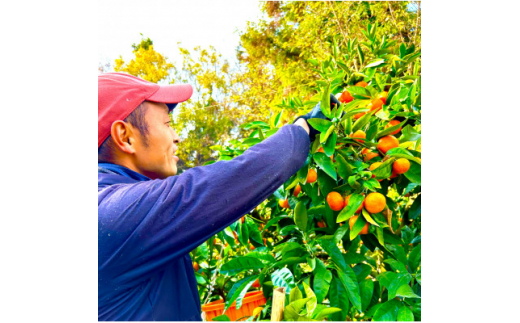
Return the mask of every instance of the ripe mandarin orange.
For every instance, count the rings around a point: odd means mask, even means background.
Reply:
[[[391,179],[398,177],[398,175],[392,168],[392,173],[390,177],[388,178]]]
[[[362,211],[364,204],[364,199],[362,203],[360,206],[355,212],[356,213],[360,213]],[[346,207],[347,206],[351,195],[348,195],[345,199],[344,203],[344,207]]]
[[[400,158],[395,161],[394,162],[392,166],[393,171],[397,174],[402,174],[406,173],[409,169],[410,167],[410,163],[408,159],[402,158]]]
[[[375,110],[374,114],[378,112],[382,107],[383,105],[383,101],[380,99],[376,99],[372,101],[371,102],[368,106],[370,112]]]
[[[382,103],[385,104],[386,104],[386,100],[388,95],[388,92],[384,91],[385,92],[381,92],[377,97],[379,99],[384,102]]]
[[[321,220],[317,222],[317,226],[320,228],[324,228],[327,227],[326,223],[322,220]]]
[[[301,188],[300,184],[297,184],[297,185],[294,190],[293,196],[298,197],[299,193],[301,192]]]
[[[349,227],[351,231],[353,227],[358,217],[359,216],[352,216],[349,220]],[[367,222],[359,234],[368,234],[369,223]]]
[[[366,162],[367,162],[373,158],[379,156],[379,154],[375,152],[370,152],[366,154],[364,159],[365,161]]]
[[[340,211],[344,206],[344,202],[343,198],[340,193],[336,192],[333,191],[328,194],[326,198],[328,204],[331,209],[335,211]]]
[[[364,155],[371,152],[371,150],[367,148],[363,148],[361,152],[362,155]]]
[[[195,272],[198,272],[200,268],[197,262],[194,262],[193,264],[193,268]]]
[[[357,131],[349,136],[352,138],[366,138],[366,134],[365,132],[361,130],[357,130]],[[365,141],[361,139],[353,139],[356,141],[362,143]]]
[[[356,82],[355,86],[365,87],[369,84],[368,83],[364,81],[361,81],[357,83]]]
[[[339,101],[343,103],[348,103],[354,100],[352,96],[348,91],[344,91],[339,98]]]
[[[307,183],[314,183],[317,179],[317,174],[315,170],[313,169],[309,169],[307,176]]]
[[[385,127],[385,129],[390,127],[398,125],[400,122],[400,121],[393,119],[395,120],[390,120],[388,124]],[[401,128],[398,129],[390,134],[390,135],[394,135],[400,132],[398,131],[401,131]]]
[[[392,135],[388,135],[383,137],[379,139],[377,146],[377,149],[383,153],[384,155],[389,150],[393,148],[395,148],[399,146],[399,140],[393,136]]]
[[[385,196],[380,193],[374,192],[369,194],[368,194],[366,198],[365,199],[365,209],[370,213],[377,213],[382,212],[386,205],[386,200]]]
[[[282,199],[284,200],[279,200],[279,206],[282,208],[289,208],[289,203],[287,199]]]

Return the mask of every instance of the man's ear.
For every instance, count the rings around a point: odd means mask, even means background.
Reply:
[[[131,154],[135,153],[135,133],[132,126],[130,124],[120,120],[118,120],[112,123],[111,130],[111,136],[115,146],[121,151],[126,153]]]

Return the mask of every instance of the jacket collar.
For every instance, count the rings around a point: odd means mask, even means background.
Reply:
[[[98,163],[98,173],[112,174],[119,175],[139,181],[146,181],[151,180],[151,179],[141,174],[120,165],[109,163]]]

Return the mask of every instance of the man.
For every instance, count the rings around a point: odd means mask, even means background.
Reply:
[[[189,99],[193,91],[190,85],[157,85],[123,73],[107,73],[98,76],[98,319],[102,321],[119,320],[136,320],[201,321],[201,306],[189,252],[209,238],[246,214],[268,197],[303,165],[309,152],[310,140],[318,132],[307,124],[306,120],[312,117],[325,118],[318,105],[309,114],[297,118],[293,124],[284,126],[275,134],[249,149],[237,158],[187,170],[176,177],[178,159],[175,155],[180,139],[171,127],[168,113],[179,103]],[[340,104],[332,96],[333,103]]]

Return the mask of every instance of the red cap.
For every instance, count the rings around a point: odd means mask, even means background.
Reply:
[[[183,102],[189,99],[193,92],[192,86],[188,84],[160,85],[123,73],[106,73],[98,75],[98,149],[111,133],[111,127],[113,122],[119,120],[123,120],[140,105],[144,101],[149,101],[167,104],[171,111],[177,103]]]

